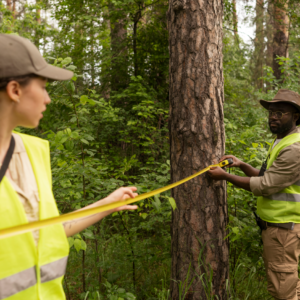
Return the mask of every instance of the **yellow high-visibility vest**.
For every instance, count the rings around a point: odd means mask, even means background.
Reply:
[[[31,232],[14,236],[0,241],[0,300],[61,300],[66,298],[62,286],[62,281],[66,268],[69,251],[69,244],[63,226],[60,224],[41,229],[38,245],[36,248],[33,237]],[[23,141],[27,153],[33,169],[38,188],[40,201],[39,206],[39,219],[41,220],[59,215],[52,191],[52,180],[50,162],[50,154],[48,141],[27,135],[19,134]],[[16,192],[5,175],[0,185],[0,229],[23,224],[28,223],[23,206],[20,201]]]
[[[296,182],[277,193],[271,195],[267,197],[260,196],[257,200],[257,210],[260,217],[265,221],[273,223],[287,223],[289,222],[300,223],[300,181],[296,181]],[[267,169],[271,168],[270,167],[276,159],[281,150],[297,142],[300,142],[300,133],[295,133],[285,137],[272,149],[273,143],[270,147],[269,154],[270,156],[267,163]]]

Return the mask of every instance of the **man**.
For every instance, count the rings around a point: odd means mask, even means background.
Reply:
[[[260,104],[269,111],[269,125],[271,132],[278,136],[271,146],[266,161],[265,172],[256,169],[231,155],[222,156],[221,161],[228,158],[233,158],[233,164],[229,167],[239,167],[247,177],[243,177],[229,174],[219,167],[213,168],[208,172],[211,178],[215,180],[227,180],[236,186],[252,192],[257,198],[257,211],[260,218],[258,222],[262,228],[263,252],[263,257],[266,269],[269,293],[276,299],[285,300],[300,300],[300,281],[298,277],[298,263],[300,251],[300,128],[295,127],[300,124],[300,95],[292,91],[280,89],[272,101],[260,100]]]

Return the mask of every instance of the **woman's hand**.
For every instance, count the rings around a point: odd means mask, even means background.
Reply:
[[[233,161],[233,163],[229,165],[225,166],[227,167],[225,168],[238,167],[240,168],[242,163],[244,163],[236,157],[232,155],[225,155],[220,159],[219,163],[220,162],[227,159],[231,158]]]
[[[95,214],[90,216],[77,219],[64,223],[64,227],[66,234],[68,237],[73,235],[96,223],[108,215],[112,213],[124,210],[134,210],[139,207],[136,205],[123,205],[123,206],[113,209]],[[79,210],[83,210],[96,207],[102,206],[108,204],[115,203],[113,202],[123,201],[130,198],[135,198],[138,194],[134,192],[138,189],[135,187],[121,187],[112,193],[107,197]]]
[[[105,204],[126,200],[130,198],[135,198],[138,194],[134,192],[138,189],[135,187],[122,187],[116,190],[107,197],[104,201],[108,201]],[[136,205],[125,205],[114,209],[113,212],[115,212],[125,210],[134,210],[138,208],[138,206]]]

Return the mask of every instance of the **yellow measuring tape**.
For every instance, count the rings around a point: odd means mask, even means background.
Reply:
[[[93,208],[77,211],[51,218],[43,220],[33,222],[4,229],[0,230],[0,239],[7,238],[16,235],[40,229],[48,226],[66,222],[72,220],[78,219],[106,211],[129,204],[143,200],[171,189],[180,185],[206,172],[212,167],[224,167],[233,163],[232,159],[227,159],[217,164],[211,165],[204,169],[188,177],[176,182],[161,188],[136,196],[138,197],[128,199],[124,201],[120,201]]]

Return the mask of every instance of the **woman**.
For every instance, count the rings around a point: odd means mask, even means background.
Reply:
[[[0,184],[0,230],[6,228],[34,221],[57,216],[58,212],[52,191],[49,145],[47,141],[23,134],[13,133],[13,129],[18,126],[33,128],[37,126],[47,106],[51,101],[45,87],[47,79],[56,80],[67,80],[74,76],[72,72],[48,65],[34,45],[26,39],[16,36],[0,34],[0,174],[4,170],[5,174]],[[136,209],[137,206],[124,205],[120,208],[69,222],[65,224],[53,225],[31,233],[27,233],[0,240],[0,299],[18,300],[29,299],[65,299],[62,282],[66,267],[69,248],[67,237],[79,232],[115,211]],[[133,198],[137,195],[135,186],[118,189],[106,198],[84,208],[90,208],[129,198]],[[15,143],[15,147],[7,169],[5,172],[3,162],[9,160],[9,150]]]

